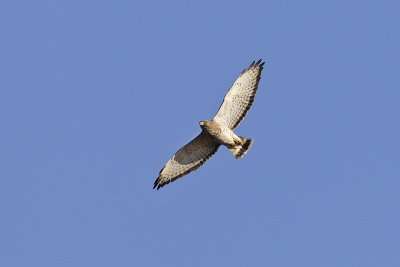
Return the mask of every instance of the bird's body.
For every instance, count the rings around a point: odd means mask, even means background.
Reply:
[[[224,125],[221,125],[217,122],[213,120],[209,121],[202,121],[200,122],[200,126],[202,129],[204,131],[212,137],[218,144],[227,146],[228,148],[234,146],[238,144],[240,144],[240,138],[230,129]]]
[[[227,93],[215,117],[211,120],[204,120],[199,122],[202,131],[199,135],[186,145],[179,150],[167,163],[161,171],[158,177],[154,183],[154,187],[158,189],[198,168],[215,153],[221,145],[226,146],[238,160],[248,152],[253,143],[252,139],[243,137],[236,135],[233,131],[243,119],[252,105],[256,93],[263,68],[264,62],[259,61],[253,62],[248,68],[243,71]]]

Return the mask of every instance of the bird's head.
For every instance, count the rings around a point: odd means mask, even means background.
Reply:
[[[200,127],[203,128],[208,126],[209,122],[205,120],[201,120],[199,123]]]

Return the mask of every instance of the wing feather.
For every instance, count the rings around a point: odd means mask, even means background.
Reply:
[[[237,127],[246,115],[251,106],[254,101],[263,68],[264,62],[260,59],[258,62],[253,61],[250,66],[241,73],[235,82],[231,87],[225,96],[223,101],[217,113],[214,118],[215,121],[228,127],[233,130]]]
[[[157,190],[169,183],[174,181],[179,178],[195,170],[205,163],[209,158],[215,154],[218,149],[220,145],[214,142],[211,137],[206,134],[202,132],[195,138],[190,142],[180,149],[167,163],[160,172],[158,177],[154,183],[153,189],[157,187]]]

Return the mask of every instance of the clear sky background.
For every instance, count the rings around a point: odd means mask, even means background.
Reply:
[[[15,1],[1,0],[0,8],[0,266],[400,266],[400,139],[400,32],[399,1],[365,1],[197,1]],[[242,160],[236,160],[224,147],[200,169],[158,191],[152,190],[153,183],[164,164],[178,149],[199,133],[198,121],[213,117],[229,87],[244,68],[257,58],[263,58],[266,62],[256,101],[236,133],[256,139],[252,148]]]

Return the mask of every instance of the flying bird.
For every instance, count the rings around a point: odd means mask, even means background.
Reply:
[[[200,134],[174,154],[174,155],[161,170],[157,179],[155,180],[153,189],[158,189],[195,170],[201,166],[211,157],[215,154],[220,146],[223,145],[227,147],[238,160],[246,154],[253,144],[253,139],[236,135],[233,130],[237,127],[246,115],[253,103],[262,73],[264,63],[261,59],[256,62],[254,60],[249,67],[244,69],[227,93],[218,111],[212,120],[203,120],[198,123],[202,130]]]

